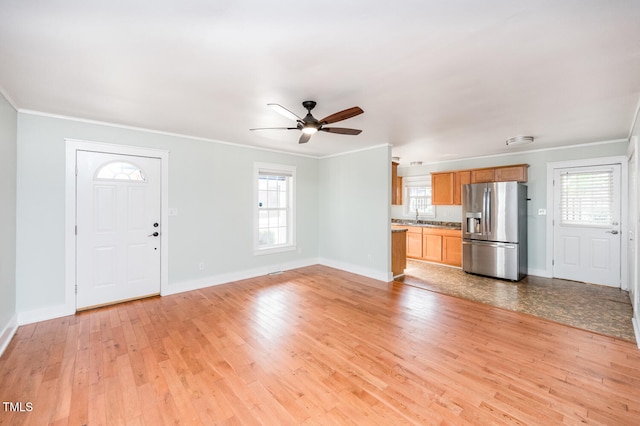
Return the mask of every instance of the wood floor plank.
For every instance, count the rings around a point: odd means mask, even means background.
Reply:
[[[255,278],[166,297],[155,297],[87,311],[71,316],[20,327],[0,360],[0,389],[4,400],[33,403],[33,412],[0,411],[0,424],[300,424],[313,425],[336,424],[480,424],[513,425],[637,424],[640,414],[640,350],[630,342],[582,330],[538,318],[397,283],[384,283],[322,266],[312,266],[276,275]]]

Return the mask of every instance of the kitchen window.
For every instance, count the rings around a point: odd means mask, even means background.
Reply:
[[[254,254],[264,254],[295,250],[295,178],[296,170],[295,166],[261,163],[255,163],[254,167],[255,179],[255,193],[256,209],[254,217]]]
[[[421,218],[435,218],[435,206],[433,206],[432,201],[431,176],[426,174],[426,176],[408,177],[403,178],[404,184],[404,201],[403,205],[404,209],[404,215],[408,217],[415,218],[416,214],[416,210]]]

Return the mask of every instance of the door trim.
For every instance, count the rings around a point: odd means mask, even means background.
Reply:
[[[71,313],[76,313],[76,237],[75,233],[76,219],[76,151],[87,151],[157,158],[161,160],[161,210],[160,215],[163,231],[160,236],[162,249],[160,259],[160,294],[163,295],[167,288],[168,280],[168,244],[169,240],[168,201],[168,164],[169,150],[164,150],[87,141],[72,139],[65,139],[65,277],[65,310]]]
[[[628,191],[628,160],[626,156],[613,156],[611,157],[605,157],[547,163],[547,181],[546,190],[547,194],[546,239],[546,254],[545,265],[548,277],[553,277],[553,255],[554,229],[553,225],[554,199],[554,191],[553,182],[555,169],[560,169],[576,167],[601,166],[605,165],[618,164],[621,166],[621,225],[620,234],[626,236],[628,232],[628,197],[624,196]],[[628,254],[627,245],[621,243],[620,253],[621,253],[620,265],[621,273],[621,290],[628,290],[628,268],[626,267]]]

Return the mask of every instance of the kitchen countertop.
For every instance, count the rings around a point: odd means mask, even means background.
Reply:
[[[437,221],[415,220],[404,220],[392,219],[392,225],[399,226],[416,226],[434,228],[448,229],[461,230],[461,222],[441,222]]]

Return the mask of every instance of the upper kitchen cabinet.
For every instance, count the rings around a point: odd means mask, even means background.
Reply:
[[[508,181],[527,182],[528,178],[528,164],[520,164],[522,165],[517,165],[505,167],[500,167],[495,169],[495,181],[498,182]]]
[[[471,175],[471,171],[457,171],[451,172],[432,173],[432,205],[461,205],[461,188],[463,184],[470,183]]]
[[[454,198],[454,172],[446,172],[442,173],[431,173],[432,185],[432,205],[449,205],[453,204]]]
[[[462,185],[471,183],[471,172],[467,170],[465,171],[456,171],[454,174],[454,180],[453,197],[454,195],[453,204],[456,205],[461,205],[462,197]]]
[[[527,172],[528,168],[528,164],[519,164],[506,166],[465,170],[432,173],[432,203],[435,205],[461,205],[462,193],[461,189],[463,184],[510,181],[527,182],[528,176]]]
[[[470,183],[481,183],[494,182],[495,178],[495,169],[492,168],[488,169],[476,169],[470,171]]]
[[[392,205],[402,205],[402,193],[403,189],[402,182],[402,177],[398,175],[397,170],[399,162],[392,162]]]
[[[519,165],[514,165],[498,167],[477,169],[471,170],[471,183],[501,182],[508,181],[527,182],[528,176],[528,164],[517,164]]]

